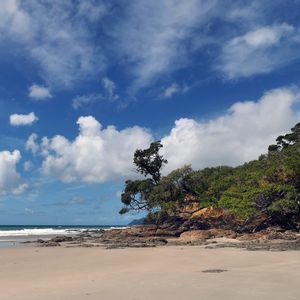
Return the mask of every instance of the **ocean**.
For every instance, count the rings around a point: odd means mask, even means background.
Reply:
[[[75,234],[85,230],[92,229],[104,229],[121,228],[125,226],[117,225],[0,225],[0,237],[20,237],[39,236],[60,235]]]

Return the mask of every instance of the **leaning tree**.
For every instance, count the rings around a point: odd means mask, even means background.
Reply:
[[[120,210],[120,214],[123,214],[132,211],[148,210],[149,211],[157,205],[149,199],[149,196],[154,187],[158,185],[160,181],[161,177],[161,170],[164,165],[167,164],[167,160],[162,157],[159,153],[160,150],[163,146],[160,141],[156,141],[151,143],[149,148],[145,149],[137,149],[134,154],[134,158],[133,161],[135,165],[138,172],[146,177],[145,179],[141,180],[127,180],[125,183],[125,187],[124,191],[121,196],[121,200],[124,205],[124,207]]]

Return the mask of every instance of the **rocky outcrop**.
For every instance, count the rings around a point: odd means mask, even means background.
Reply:
[[[106,230],[86,231],[75,236],[61,236],[55,237],[49,240],[37,240],[36,243],[42,247],[56,247],[62,245],[68,247],[104,247],[110,249],[114,248],[137,247],[153,247],[171,245],[199,245],[211,248],[228,247],[236,247],[251,250],[271,250],[275,249],[279,250],[296,249],[300,249],[300,233],[278,227],[272,227],[256,232],[238,232],[230,229],[218,228],[184,230],[182,225],[180,229],[173,225],[169,226],[166,224],[162,226],[151,225],[135,226],[130,228]]]

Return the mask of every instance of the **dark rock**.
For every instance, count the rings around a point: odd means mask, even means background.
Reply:
[[[54,247],[61,246],[60,244],[56,242],[47,241],[39,245],[41,247]]]
[[[50,241],[55,243],[56,241],[56,243],[65,242],[73,241],[73,237],[69,236],[59,236],[55,237],[51,239],[50,240]]]
[[[39,239],[35,242],[40,243],[46,243],[46,241],[42,239]]]

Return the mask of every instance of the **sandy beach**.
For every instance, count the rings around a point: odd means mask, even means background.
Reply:
[[[54,248],[22,247],[6,249],[0,249],[0,300],[17,300],[95,299],[150,300],[157,299],[202,299],[206,300],[217,299],[251,299],[274,300],[278,299],[293,300],[300,299],[299,279],[300,271],[300,251],[275,252],[265,251],[247,251],[239,249],[206,249],[199,247],[171,247],[165,247],[134,249],[116,249],[108,250],[100,248],[66,248],[60,247]],[[215,272],[216,269],[224,272]]]

